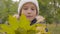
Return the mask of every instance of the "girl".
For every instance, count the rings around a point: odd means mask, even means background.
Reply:
[[[31,23],[30,25],[32,25],[36,23],[39,23],[45,20],[44,19],[42,16],[39,16],[39,8],[38,1],[36,0],[21,0],[18,7],[18,15],[16,16],[20,17],[22,13],[23,14],[28,18],[26,19],[29,19]],[[39,27],[37,27],[37,30],[41,30],[41,28]],[[45,28],[46,32],[48,31],[47,28]],[[41,34],[39,33],[41,32],[37,33],[37,34]]]
[[[31,25],[37,22],[43,21],[45,19],[41,16],[37,16],[39,15],[39,8],[38,1],[36,0],[21,0],[19,4],[18,11],[18,15],[20,18],[21,14],[23,14],[30,20],[31,24],[29,25]]]

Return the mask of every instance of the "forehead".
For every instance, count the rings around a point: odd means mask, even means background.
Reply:
[[[36,7],[36,5],[34,3],[28,2],[24,4],[23,7],[27,7],[31,6],[32,7]]]

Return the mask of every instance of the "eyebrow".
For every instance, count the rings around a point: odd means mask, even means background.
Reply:
[[[28,6],[24,6],[22,7],[26,7]]]
[[[23,6],[22,8],[27,8],[27,6]]]
[[[37,7],[31,6],[32,8],[36,8]],[[23,6],[23,8],[27,7],[29,6]]]

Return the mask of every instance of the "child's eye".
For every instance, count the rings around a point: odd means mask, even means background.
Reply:
[[[36,9],[32,9],[30,10],[34,10]]]
[[[28,8],[24,8],[24,10],[28,10]]]

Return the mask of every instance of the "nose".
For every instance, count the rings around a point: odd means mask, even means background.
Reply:
[[[29,8],[28,13],[29,14],[31,14],[31,10]]]

